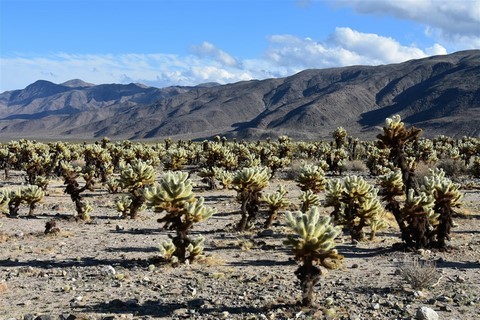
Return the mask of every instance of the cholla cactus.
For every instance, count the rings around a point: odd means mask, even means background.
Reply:
[[[414,190],[410,190],[407,195],[404,207],[402,209],[402,213],[407,224],[407,231],[404,236],[404,240],[408,247],[417,248],[417,249],[429,247],[433,241],[434,237],[434,226],[438,224],[438,217],[439,215],[434,212],[433,208],[435,204],[433,197],[423,192],[417,195],[416,196]]]
[[[221,168],[219,168],[213,167],[212,171],[213,170],[215,177],[223,187],[225,189],[229,189],[231,186],[233,179],[233,175],[232,173]]]
[[[380,194],[384,197],[381,198],[386,202],[386,209],[392,212],[400,229],[404,240],[409,238],[408,234],[407,227],[404,217],[401,211],[401,206],[399,201],[396,197],[404,196],[405,194],[401,171],[398,169],[380,177],[379,180],[381,188]]]
[[[176,248],[172,240],[170,239],[166,241],[165,241],[159,245],[160,256],[165,260],[171,262],[175,265],[178,261],[178,258],[174,255]]]
[[[475,157],[472,164],[470,168],[470,171],[473,176],[477,178],[480,178],[480,156],[476,156],[478,157]]]
[[[330,214],[333,217],[334,221],[338,221],[340,217],[340,210],[342,202],[341,200],[343,192],[346,191],[342,180],[338,179],[327,180],[326,187],[325,198],[325,202],[324,207],[330,207],[330,206],[334,207],[334,211]]]
[[[241,213],[242,217],[237,227],[238,231],[244,231],[248,225],[253,223],[257,213],[261,195],[261,191],[269,185],[270,173],[268,169],[264,167],[253,167],[251,168],[244,168],[241,170],[237,171],[232,180],[232,186],[237,192],[237,199],[241,204]]]
[[[321,205],[320,201],[320,197],[312,191],[311,190],[307,190],[302,192],[300,196],[301,204],[301,211],[303,212],[307,212],[311,207],[315,206],[319,206]]]
[[[217,189],[216,179],[215,174],[215,172],[213,168],[203,168],[198,172],[198,176],[202,178],[202,182],[208,183],[207,184],[208,191],[209,190],[213,190]]]
[[[139,160],[133,163],[121,167],[121,172],[118,180],[121,187],[128,190],[131,201],[128,214],[127,216],[123,216],[124,218],[129,217],[133,219],[137,218],[139,213],[143,207],[145,201],[144,192],[145,188],[153,184],[156,177],[155,169],[147,163]]]
[[[0,212],[7,213],[8,213],[8,207],[10,200],[10,191],[7,189],[2,189],[0,192]]]
[[[93,186],[94,182],[92,173],[88,171],[82,174],[82,169],[79,167],[73,167],[69,162],[62,161],[60,165],[61,169],[61,173],[64,178],[64,183],[66,187],[64,192],[70,195],[71,198],[75,205],[76,210],[78,218],[84,220],[89,220],[90,218],[89,214],[92,210],[92,208],[88,202],[82,201],[82,197],[81,193],[88,189],[89,190],[93,190]],[[81,175],[85,181],[85,185],[81,188],[77,180]]]
[[[436,169],[434,170],[430,170],[431,176],[426,176],[424,183],[421,187],[421,190],[433,197],[435,201],[434,210],[439,216],[438,218],[439,222],[437,229],[437,244],[440,249],[446,249],[446,240],[450,240],[450,230],[453,224],[452,216],[454,212],[453,208],[460,206],[460,200],[463,196],[459,191],[460,185],[452,182],[451,180],[445,177],[445,172],[441,169]]]
[[[120,199],[116,202],[116,210],[122,214],[122,217],[128,217],[129,212],[131,204],[132,204],[132,200],[128,197],[126,195],[122,195]]]
[[[335,141],[336,148],[341,148],[346,145],[346,143],[347,131],[342,127],[338,127],[333,133],[332,135]]]
[[[313,289],[315,285],[319,280],[322,272],[316,265],[317,264],[329,269],[334,269],[339,266],[343,258],[335,248],[335,238],[341,233],[341,229],[331,224],[330,217],[321,217],[319,211],[318,207],[313,207],[306,213],[299,212],[293,213],[287,211],[286,218],[287,226],[291,228],[294,234],[289,236],[285,244],[291,246],[296,260],[303,264],[294,272],[300,281],[303,293],[302,304],[305,306],[311,306],[313,302]]]
[[[180,263],[185,262],[187,258],[191,262],[200,256],[203,249],[203,241],[192,240],[187,236],[194,223],[205,221],[211,217],[217,210],[204,206],[204,197],[195,198],[192,189],[192,184],[187,173],[178,172],[168,172],[160,178],[159,184],[146,189],[144,193],[148,206],[153,208],[155,212],[165,212],[164,216],[157,221],[161,222],[165,222],[165,228],[174,229],[177,235],[173,239],[173,243],[175,247],[174,255]]]
[[[302,191],[310,190],[315,193],[322,191],[325,187],[325,174],[323,170],[318,166],[314,165],[304,164],[302,167],[296,180]]]
[[[343,182],[343,189],[338,200],[335,199],[336,193],[342,188],[335,183],[331,185],[336,190],[328,190],[329,198],[327,205],[338,205],[340,201],[340,205],[337,212],[334,211],[334,215],[338,213],[338,223],[345,225],[350,234],[353,241],[363,240],[364,236],[363,228],[367,226],[371,226],[372,221],[375,221],[375,228],[378,228],[379,222],[384,215],[384,210],[377,196],[377,190],[366,182],[362,177],[354,176],[347,176]],[[373,230],[372,237],[375,231]]]
[[[29,211],[28,216],[33,216],[34,214],[34,209],[36,208],[36,204],[44,199],[45,194],[43,190],[39,186],[35,185],[29,185],[22,188],[22,201],[23,201],[29,205]]]
[[[284,186],[280,185],[275,193],[264,196],[261,200],[267,203],[269,210],[269,214],[267,219],[265,223],[265,228],[270,228],[274,220],[276,220],[279,210],[285,208],[289,206],[290,202],[285,196],[287,192]]]
[[[421,130],[414,127],[407,129],[402,121],[400,115],[396,115],[391,118],[386,119],[382,134],[376,135],[379,140],[378,144],[381,149],[390,149],[389,159],[394,165],[402,171],[402,179],[407,191],[414,187],[414,166],[409,165],[407,159],[406,146],[413,144],[418,141]]]
[[[187,163],[188,159],[186,150],[183,148],[171,148],[167,150],[167,154],[164,159],[163,162],[165,170],[171,170],[173,171],[182,170],[186,163]]]

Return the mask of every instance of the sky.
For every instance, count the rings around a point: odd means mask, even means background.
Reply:
[[[231,83],[246,80],[289,76],[305,69],[337,67],[355,65],[379,65],[480,48],[480,0],[222,0],[0,0],[0,92],[23,88],[41,78],[58,84],[74,78],[95,84],[112,83],[138,83],[158,87],[177,85],[189,86],[208,82]]]

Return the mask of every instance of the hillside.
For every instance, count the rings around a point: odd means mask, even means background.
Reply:
[[[328,136],[337,126],[344,126],[350,133],[366,137],[373,137],[386,117],[399,113],[407,123],[424,129],[426,137],[444,133],[453,136],[480,136],[480,50],[470,50],[447,55],[408,61],[403,63],[377,66],[355,66],[316,70],[306,70],[286,78],[247,81],[224,85],[206,85],[194,87],[170,87],[161,89],[134,84],[124,85],[94,85],[75,80],[59,85],[44,81],[38,81],[22,90],[11,91],[0,94],[0,138],[40,137],[60,139],[87,139],[107,136],[114,139],[184,138],[201,139],[218,134],[234,137],[255,139],[285,134],[298,139],[312,139]]]

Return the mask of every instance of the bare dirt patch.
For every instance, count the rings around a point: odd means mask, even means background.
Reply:
[[[73,221],[74,205],[64,193],[61,181],[54,181],[49,188],[49,194],[36,210],[37,218],[25,219],[27,208],[23,208],[19,219],[0,217],[0,319],[32,319],[41,315],[49,315],[53,319],[180,319],[384,319],[413,319],[421,305],[434,309],[442,319],[478,319],[480,283],[480,191],[465,190],[464,206],[455,220],[450,250],[446,252],[424,251],[418,253],[401,251],[399,232],[394,226],[380,233],[374,241],[351,244],[349,236],[345,235],[338,240],[337,248],[345,258],[342,269],[325,271],[316,289],[316,308],[305,309],[297,304],[301,299],[301,291],[294,273],[297,267],[288,248],[282,244],[288,231],[280,219],[268,232],[262,230],[263,216],[258,221],[258,228],[241,234],[230,230],[239,219],[239,205],[235,199],[235,192],[230,190],[204,191],[198,188],[196,195],[205,196],[206,204],[217,208],[218,213],[206,222],[198,224],[192,232],[204,235],[207,258],[205,262],[175,267],[158,263],[158,244],[169,237],[170,231],[162,230],[157,220],[159,215],[148,210],[143,212],[138,220],[119,220],[114,204],[118,195],[110,195],[102,187],[85,195],[93,205],[92,222],[86,223]],[[408,263],[416,257],[434,262],[438,272],[439,281],[432,289],[420,292],[414,290],[403,281],[398,271],[402,263]],[[286,184],[292,204],[299,204],[299,191],[294,182],[274,179],[266,192],[273,192],[279,183]],[[60,232],[44,235],[45,223],[53,219]],[[17,174],[9,184],[14,185],[20,183],[21,177]],[[331,208],[324,208],[325,215]]]

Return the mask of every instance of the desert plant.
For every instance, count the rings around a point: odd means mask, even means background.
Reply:
[[[205,206],[203,197],[196,199],[192,191],[192,184],[190,179],[188,179],[188,173],[179,172],[168,172],[161,177],[158,184],[146,189],[144,193],[148,206],[153,208],[155,212],[165,212],[164,216],[157,221],[165,224],[165,228],[176,230],[176,236],[171,240],[175,247],[175,251],[169,256],[175,256],[177,262],[184,263],[187,259],[191,262],[200,256],[203,249],[203,238],[189,239],[188,234],[195,223],[200,222],[208,219],[217,211]],[[161,246],[168,252],[171,252],[171,247],[168,243]]]
[[[311,207],[316,206],[320,206],[320,198],[317,194],[310,190],[307,190],[302,192],[300,196],[301,204],[301,211],[303,212],[307,212]]]
[[[406,231],[403,236],[407,246],[411,248],[426,248],[430,246],[434,240],[435,233],[434,229],[438,222],[438,215],[433,211],[434,203],[434,197],[423,192],[416,195],[414,190],[412,188],[407,194],[404,206],[401,210],[406,224]]]
[[[302,191],[310,190],[315,193],[322,191],[325,187],[325,174],[323,170],[318,166],[314,165],[304,164],[302,167],[296,180],[298,184]]]
[[[61,173],[64,179],[64,183],[66,187],[64,192],[70,195],[71,198],[75,205],[77,216],[80,219],[86,221],[90,220],[89,214],[93,209],[90,204],[86,201],[82,201],[82,197],[81,193],[88,189],[88,190],[93,191],[93,187],[94,183],[93,178],[93,172],[88,168],[83,169],[79,167],[74,167],[69,163],[65,162],[61,162]],[[81,188],[77,180],[81,176],[85,181],[85,185]]]
[[[4,189],[0,190],[0,212],[7,213],[8,213],[9,210],[8,207],[10,200],[10,191],[7,189]]]
[[[246,227],[252,225],[255,219],[259,209],[261,195],[261,191],[269,185],[270,173],[267,167],[253,167],[251,168],[244,168],[236,172],[232,181],[232,188],[237,191],[237,199],[241,204],[241,219],[237,226],[237,231],[245,231]]]
[[[35,185],[29,185],[22,188],[22,201],[28,204],[29,208],[28,216],[33,216],[34,214],[34,209],[36,208],[36,204],[44,199],[45,194],[43,190],[39,186]]]
[[[396,115],[391,118],[386,119],[382,134],[377,135],[378,140],[378,147],[381,149],[389,149],[389,154],[388,158],[395,166],[401,170],[402,174],[402,179],[407,192],[414,187],[415,179],[414,181],[415,172],[414,174],[415,165],[410,162],[406,151],[406,147],[415,143],[418,141],[420,134],[422,130],[414,127],[406,128],[399,115]]]
[[[132,164],[128,164],[125,166],[121,166],[121,172],[118,180],[121,187],[128,190],[130,199],[131,200],[128,211],[123,211],[123,218],[129,217],[133,219],[137,218],[140,211],[141,211],[145,201],[144,192],[145,188],[153,184],[155,180],[156,176],[155,170],[152,166],[145,162],[138,160]]]
[[[421,189],[423,191],[432,196],[435,202],[433,210],[439,215],[438,220],[439,222],[437,228],[437,244],[440,249],[446,249],[446,240],[450,240],[450,231],[453,224],[453,220],[452,217],[454,213],[454,208],[460,206],[460,200],[463,196],[459,191],[460,185],[452,182],[451,180],[445,177],[445,172],[440,169],[431,170],[431,175],[426,177]]]
[[[320,216],[318,207],[313,207],[305,213],[299,212],[293,213],[287,211],[286,218],[287,226],[291,228],[294,234],[288,236],[288,240],[284,241],[286,245],[291,246],[295,259],[302,265],[294,272],[300,281],[303,292],[302,301],[303,306],[311,306],[313,302],[313,290],[315,285],[320,279],[322,272],[317,265],[322,266],[328,269],[334,269],[339,266],[343,258],[335,248],[335,238],[341,233],[341,229],[331,224],[330,217]]]
[[[438,272],[434,262],[426,260],[421,260],[417,257],[413,257],[412,259],[404,259],[404,260],[399,267],[399,274],[405,282],[409,284],[414,290],[419,290],[428,289],[434,286],[440,280],[440,276]]]
[[[364,239],[364,233],[363,228],[367,226],[371,227],[374,220],[375,230],[372,229],[371,239],[382,224],[379,223],[384,215],[383,208],[377,196],[377,190],[371,185],[367,184],[365,180],[361,177],[355,176],[347,176],[343,182],[343,189],[336,184],[330,185],[336,190],[328,191],[329,199],[326,203],[327,206],[333,204],[334,206],[340,204],[338,211],[333,213],[338,216],[337,223],[345,226],[351,237],[352,241],[358,241]],[[333,198],[339,195],[338,199]],[[340,194],[337,193],[341,190]]]
[[[271,194],[265,195],[261,200],[267,203],[269,210],[268,217],[265,223],[265,228],[270,228],[273,222],[276,220],[279,210],[285,208],[289,206],[290,202],[285,196],[287,192],[284,186],[280,185],[275,193]]]

